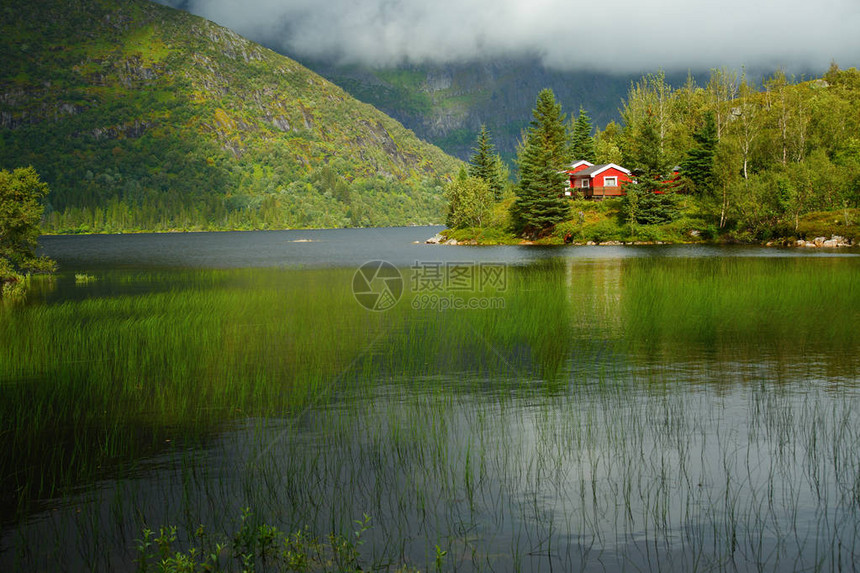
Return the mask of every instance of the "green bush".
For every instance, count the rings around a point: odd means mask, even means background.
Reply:
[[[612,240],[622,240],[625,234],[623,228],[610,219],[604,219],[595,223],[584,225],[581,234],[582,238],[598,242],[604,242]]]
[[[613,198],[609,199],[605,199],[600,201],[591,201],[592,204],[596,205],[596,211],[603,213],[617,213],[621,211],[623,204],[623,198]]]
[[[678,199],[675,193],[659,193],[646,192],[634,193],[631,186],[631,192],[621,200],[621,212],[625,220],[629,221],[633,219],[640,225],[658,225],[672,222],[681,216]]]
[[[860,234],[860,209],[844,209],[842,210],[810,213],[800,218],[798,226],[798,235],[810,239],[822,236],[829,237],[835,235],[842,236],[856,241]]]
[[[646,226],[639,226],[634,229],[627,226],[625,226],[633,240],[650,242],[663,241],[667,240],[666,234],[672,234],[662,227],[653,225],[648,225]]]
[[[570,236],[573,240],[580,238],[583,225],[577,221],[566,221],[556,225],[554,229],[553,235],[564,242],[565,237]]]
[[[0,256],[0,299],[11,298],[18,298],[24,295],[26,291],[27,277],[15,272],[10,263],[5,259]]]

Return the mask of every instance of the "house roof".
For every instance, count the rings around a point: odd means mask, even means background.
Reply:
[[[575,161],[568,167],[568,171],[576,168],[583,164],[589,166],[589,167],[593,166],[593,164],[585,160],[577,160],[579,161]]]
[[[574,174],[575,177],[592,177],[612,168],[622,172],[628,175],[632,175],[630,171],[613,163],[608,164],[595,165]]]

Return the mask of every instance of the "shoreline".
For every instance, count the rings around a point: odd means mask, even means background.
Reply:
[[[445,227],[440,223],[429,223],[425,224],[399,225],[372,227],[308,227],[286,228],[254,229],[179,229],[157,230],[127,230],[107,232],[92,231],[82,232],[40,232],[40,237],[62,237],[85,236],[113,236],[149,234],[158,235],[185,234],[266,232],[301,231],[320,231],[343,230],[374,229],[404,229],[426,227]]]
[[[424,244],[452,246],[557,246],[570,247],[593,246],[638,246],[661,245],[734,245],[810,249],[833,248],[837,249],[854,248],[860,246],[851,239],[837,235],[815,237],[811,240],[790,238],[769,240],[765,242],[746,242],[735,239],[725,240],[718,239],[693,241],[650,241],[634,240],[628,241],[618,240],[596,241],[591,240],[566,242],[553,238],[534,241],[526,239],[521,239],[510,242],[503,242],[495,241],[483,242],[476,239],[448,239],[443,233],[450,230],[446,230],[424,241]]]

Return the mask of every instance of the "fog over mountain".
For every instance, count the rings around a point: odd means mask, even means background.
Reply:
[[[543,65],[558,70],[591,70],[623,74],[645,70],[705,69],[723,66],[796,70],[823,69],[834,59],[844,68],[860,64],[860,3],[856,0],[820,0],[813,4],[796,0],[606,0],[600,3],[564,0],[361,0],[159,0],[203,16],[285,53],[344,64],[391,66],[406,64],[441,64],[527,55],[536,56]]]

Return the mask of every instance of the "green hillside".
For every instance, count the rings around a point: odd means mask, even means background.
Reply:
[[[323,227],[413,224],[442,221],[442,184],[457,167],[457,161],[418,139],[402,125],[300,65],[201,18],[143,0],[57,0],[37,2],[11,0],[0,11],[0,169],[33,165],[52,189],[46,208],[46,230],[57,232],[86,231]]]
[[[517,144],[530,119],[535,97],[542,88],[551,88],[568,113],[577,113],[581,105],[591,117],[594,125],[601,128],[611,121],[620,121],[620,108],[631,84],[638,76],[616,75],[600,72],[550,70],[534,58],[523,57],[518,59],[498,59],[465,63],[408,65],[388,68],[376,68],[354,65],[349,66],[314,60],[303,61],[306,65],[342,87],[359,99],[373,105],[409,127],[420,137],[463,159],[468,159],[482,123],[487,126],[501,155],[510,162],[515,155]],[[686,73],[671,75],[667,80],[681,85],[686,78]]]

